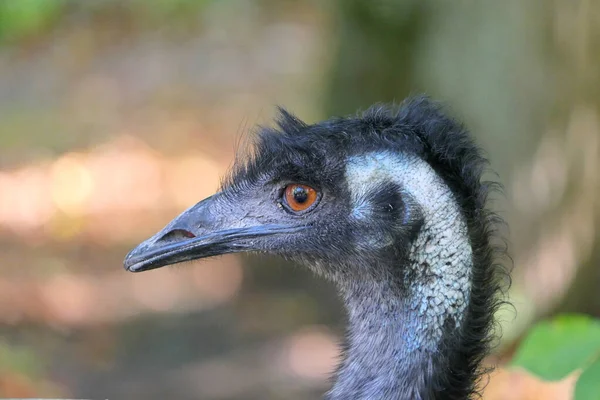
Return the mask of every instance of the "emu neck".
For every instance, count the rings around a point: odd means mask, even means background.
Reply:
[[[416,239],[410,244],[407,256],[402,260],[388,260],[388,264],[354,269],[365,271],[386,271],[378,274],[365,273],[340,284],[349,319],[347,346],[344,359],[338,370],[336,383],[328,395],[330,400],[352,399],[363,400],[380,400],[446,398],[444,391],[447,382],[468,386],[473,375],[449,367],[458,365],[454,351],[460,347],[461,332],[468,331],[466,315],[471,293],[472,251],[465,221],[450,191],[430,167],[422,161],[395,156],[384,153],[376,153],[368,156],[352,159],[347,174],[352,182],[365,182],[356,187],[376,186],[378,181],[393,180],[415,201],[424,220]],[[354,209],[369,209],[368,196],[361,192],[354,192]]]
[[[362,400],[371,399],[399,399],[418,398],[413,394],[421,392],[420,384],[424,382],[423,375],[427,373],[425,362],[430,358],[434,350],[429,348],[419,349],[415,347],[417,339],[414,334],[417,330],[419,323],[411,314],[408,302],[398,297],[394,288],[371,281],[349,289],[343,293],[349,319],[348,326],[347,348],[345,352],[345,358],[338,370],[336,382],[327,399],[331,400],[352,399]]]
[[[344,352],[344,359],[338,369],[334,386],[328,394],[327,400],[355,399],[360,400],[379,400],[444,398],[437,385],[441,374],[453,374],[461,375],[460,371],[449,371],[445,364],[447,358],[454,356],[443,345],[444,335],[456,335],[463,320],[455,321],[448,310],[442,306],[428,309],[428,300],[421,297],[419,288],[409,289],[409,294],[385,280],[363,279],[360,283],[344,288],[342,294],[348,316],[347,340]],[[456,381],[442,377],[442,381]]]

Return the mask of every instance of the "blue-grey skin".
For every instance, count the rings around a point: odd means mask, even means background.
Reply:
[[[358,118],[336,119],[308,126],[283,110],[279,122],[280,130],[266,129],[260,131],[253,157],[239,161],[220,192],[185,211],[158,233],[132,250],[124,262],[128,271],[137,272],[183,261],[228,253],[251,251],[273,253],[299,262],[336,284],[346,306],[349,321],[343,360],[337,370],[333,387],[325,397],[331,400],[455,399],[467,397],[474,393],[481,359],[487,352],[501,269],[492,264],[494,250],[491,245],[495,216],[484,208],[488,189],[480,180],[484,160],[464,130],[426,99],[415,99],[396,110],[376,106]],[[298,183],[312,186],[318,193],[316,203],[300,213],[292,210],[283,197],[285,186]]]

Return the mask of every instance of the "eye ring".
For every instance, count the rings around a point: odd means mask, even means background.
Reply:
[[[303,213],[315,207],[320,197],[319,192],[315,189],[307,185],[295,183],[286,186],[283,191],[282,196],[283,203],[288,210],[294,213]]]

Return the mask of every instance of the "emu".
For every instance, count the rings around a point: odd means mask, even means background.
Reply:
[[[252,152],[237,160],[219,192],[184,211],[157,234],[140,244],[127,255],[124,264],[127,271],[138,272],[190,260],[237,252],[267,252],[301,263],[335,284],[344,303],[348,319],[347,335],[332,387],[326,395],[328,400],[463,399],[479,394],[478,380],[487,373],[481,363],[496,336],[493,316],[500,303],[507,272],[498,260],[503,248],[495,244],[501,219],[487,208],[488,196],[499,185],[481,180],[488,164],[464,127],[446,115],[440,106],[424,96],[407,100],[398,107],[376,105],[356,117],[334,118],[311,126],[280,108],[276,128],[259,128]]]

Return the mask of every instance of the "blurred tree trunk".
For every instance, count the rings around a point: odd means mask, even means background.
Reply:
[[[415,90],[413,84],[415,80],[414,59],[417,54],[419,41],[430,16],[425,2],[417,1],[347,0],[337,0],[335,14],[337,16],[335,37],[337,50],[328,81],[330,86],[326,95],[324,107],[326,115],[345,115],[367,107],[374,103],[400,101]]]
[[[561,143],[568,143],[574,131],[567,125],[579,106],[590,109],[600,116],[600,51],[600,26],[597,22],[600,4],[592,2],[543,2],[475,3],[445,5],[440,2],[376,0],[338,0],[335,4],[336,26],[333,62],[323,105],[326,116],[349,114],[377,102],[398,102],[408,95],[425,91],[443,99],[451,99],[452,106],[463,113],[481,145],[491,152],[493,168],[498,171],[512,201],[502,206],[511,226],[511,252],[515,257],[515,281],[526,289],[525,298],[536,298],[536,293],[547,292],[543,304],[537,304],[537,312],[574,311],[600,315],[600,242],[596,233],[592,232],[592,250],[588,255],[575,245],[577,270],[571,286],[561,302],[559,292],[549,294],[542,275],[564,273],[569,266],[562,264],[533,266],[525,260],[543,250],[544,235],[551,229],[567,235],[576,222],[555,228],[551,222],[568,219],[578,196],[597,196],[599,181],[577,171],[578,155],[572,154],[565,160],[568,176],[568,187],[557,195],[562,197],[548,202],[542,207],[535,205],[533,198],[544,184],[535,175],[543,165],[536,158],[545,140],[553,135]],[[519,175],[527,177],[524,191],[517,193],[524,204],[517,204],[514,181]],[[599,225],[600,206],[597,199],[594,207],[585,213]],[[584,128],[579,129],[585,139],[600,133]],[[549,311],[547,306],[558,302],[558,306]],[[598,160],[588,160],[599,167]]]
[[[569,15],[562,21],[562,41],[557,40],[557,50],[563,54],[559,79],[563,95],[561,99],[562,105],[567,104],[573,109],[585,107],[587,116],[586,123],[571,131],[567,130],[567,135],[582,136],[584,144],[579,152],[573,156],[572,164],[583,166],[571,176],[573,180],[578,180],[578,185],[571,184],[571,196],[576,199],[586,196],[591,204],[586,216],[592,221],[590,233],[591,249],[589,257],[583,260],[569,289],[554,312],[581,312],[600,317],[600,229],[600,175],[600,68],[600,53],[598,49],[600,45],[600,2],[583,1],[572,5],[559,3],[562,7],[562,15]]]
[[[596,317],[600,317],[600,245],[596,243],[591,258],[578,269],[576,276],[565,296],[558,306],[552,313],[576,312],[581,313],[585,313]],[[600,221],[597,225],[600,226]]]

